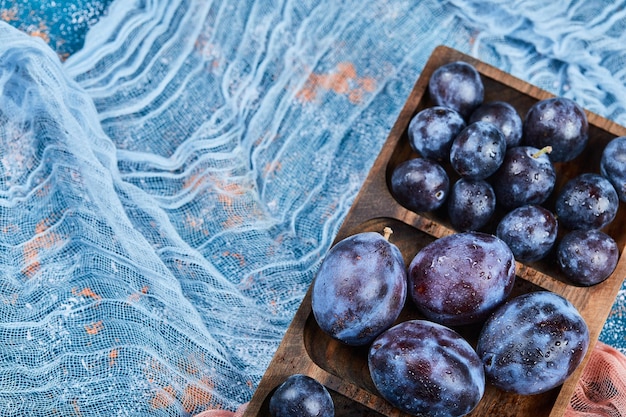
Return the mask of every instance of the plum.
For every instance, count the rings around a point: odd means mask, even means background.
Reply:
[[[408,268],[408,292],[415,305],[427,319],[449,326],[457,326],[479,322],[483,320],[508,297],[513,287],[516,267],[514,257],[507,244],[494,235],[475,231],[470,231],[450,235],[437,239],[425,246],[415,255]]]
[[[484,86],[480,75],[474,66],[466,62],[460,61],[456,61],[442,65],[435,70],[430,78],[428,87],[431,100],[438,106],[442,106],[452,108],[467,119],[471,114],[484,101]]]
[[[544,290],[520,295],[510,300],[497,309],[485,323],[479,335],[476,351],[484,365],[487,381],[504,391],[525,395],[539,394],[561,385],[581,363],[587,351],[589,343],[589,331],[586,323],[576,308],[565,298],[557,294]]]
[[[582,230],[601,229],[613,221],[617,214],[619,206],[619,198],[612,184],[603,176],[593,173],[583,173],[567,181],[558,194],[555,204],[555,211],[560,223],[571,230]]]
[[[506,152],[506,141],[503,134],[495,125],[485,122],[479,121],[469,125],[465,128],[457,135],[452,143],[450,150],[450,162],[454,170],[462,177],[475,180],[485,179],[497,171],[504,159]]]
[[[435,161],[423,158],[415,158],[403,162],[394,169],[392,173],[390,185],[391,191],[395,199],[404,207],[415,212],[427,212],[435,210],[444,204],[448,195],[450,182],[448,175],[443,167]]]
[[[513,253],[515,259],[524,262],[532,262],[537,261],[545,257],[553,247],[558,233],[558,223],[553,213],[544,207],[536,205],[525,205],[512,210],[505,215],[498,224],[496,231],[496,235],[506,243]]]
[[[626,136],[623,136],[612,139],[607,145],[603,151],[600,164],[600,173],[612,183],[621,202],[626,202]]]
[[[503,101],[493,101],[481,104],[471,115],[468,121],[469,124],[479,121],[489,122],[497,126],[499,130],[503,133],[508,148],[518,146],[521,142],[523,130],[523,123],[520,116],[517,111],[510,103]]]
[[[400,249],[388,240],[389,231],[387,228],[385,236],[375,232],[362,232],[345,238],[331,248],[322,262],[312,286],[312,310],[316,321],[322,330],[333,338],[346,344],[356,346],[369,344],[378,335],[393,324],[402,310],[407,295],[407,279],[406,268]]]
[[[450,108],[438,106],[434,106],[422,110],[415,115],[411,120],[408,129],[408,137],[411,147],[423,157],[438,161],[447,160],[451,144],[456,136],[466,125],[465,121],[459,113]]]
[[[499,168],[490,179],[498,204],[508,210],[524,205],[533,204],[541,204],[545,202],[554,190],[556,179],[556,172],[553,164],[547,155],[552,148],[548,147],[540,149],[529,146],[518,146],[507,149],[503,162]]]
[[[566,234],[559,243],[557,249],[557,262],[561,270],[573,283],[583,286],[589,286],[597,284],[607,279],[616,268],[619,258],[619,250],[617,244],[613,238],[607,234],[598,230],[575,230]]]
[[[494,214],[496,206],[496,197],[492,187],[489,183],[484,180],[471,180],[460,178],[453,186],[450,191],[447,202],[448,214],[452,226],[458,231],[475,231],[485,226]]]
[[[583,151],[588,142],[588,121],[585,111],[573,100],[563,97],[554,97],[536,102],[528,111],[523,126],[523,136],[522,143],[540,149],[550,145],[553,151],[548,155],[553,162],[564,162],[571,161]]]
[[[396,325],[382,333],[371,345],[368,357],[368,365],[373,382],[380,394],[397,408],[412,415],[443,417],[463,416],[472,411],[482,398],[485,388],[485,377],[482,363],[469,343],[455,331],[442,325],[425,320],[409,320]]]
[[[270,398],[269,407],[269,412],[272,417],[334,417],[335,413],[334,404],[333,400],[325,386],[315,379],[306,375],[300,374],[293,374],[286,379],[274,392]]]

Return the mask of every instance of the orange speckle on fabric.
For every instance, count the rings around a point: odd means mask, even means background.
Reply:
[[[226,251],[221,254],[224,256],[229,256],[239,260],[240,267],[245,265],[245,258],[242,254],[234,253],[227,251]]]
[[[183,182],[183,189],[187,190],[190,189],[195,192],[204,182],[204,178],[201,176],[197,174],[193,174],[188,177],[187,176]]]
[[[254,282],[254,278],[252,276],[248,276],[240,282],[239,287],[242,290],[247,290],[251,288]]]
[[[302,89],[296,93],[296,97],[302,102],[310,102],[316,99],[318,94],[319,90],[327,91],[331,91],[337,94],[346,95],[351,102],[355,104],[359,103],[362,99],[365,93],[370,93],[375,91],[376,85],[375,79],[368,77],[358,77],[356,69],[353,63],[347,62],[338,63],[334,71],[324,74],[311,73]]]
[[[151,398],[150,404],[153,409],[161,409],[166,408],[170,406],[175,402],[176,398],[176,392],[172,386],[169,385],[162,388],[159,388],[152,399]]]
[[[231,193],[235,195],[243,195],[246,193],[246,189],[240,184],[236,183],[231,183],[227,184],[221,183],[220,188],[224,191]]]
[[[349,78],[343,73],[339,72],[339,73],[329,75],[329,76],[325,77],[326,88],[335,92],[339,94],[345,94],[349,89]]]
[[[141,293],[133,293],[128,296],[127,301],[128,304],[132,304],[139,301],[141,297]]]
[[[308,80],[304,87],[301,90],[297,92],[296,97],[302,102],[310,102],[314,101],[317,95],[315,88],[315,85],[311,86],[309,80]]]
[[[224,223],[223,221],[223,226],[226,228],[231,228],[236,227],[244,223],[244,219],[242,216],[236,215],[232,215],[228,217],[228,218]]]
[[[38,187],[35,191],[36,195],[39,197],[43,197],[49,195],[51,186],[49,185],[51,184],[43,184],[42,186]]]
[[[143,295],[146,295],[149,291],[149,287],[150,286],[146,285],[142,287],[140,291],[136,292],[133,293],[128,296],[127,301],[128,304],[132,304],[139,301]]]
[[[50,218],[45,218],[40,221],[39,221],[35,227],[35,233],[38,234],[44,233],[49,227]]]
[[[77,398],[72,400],[72,405],[76,416],[82,416],[82,415],[78,402]]]
[[[223,194],[219,194],[218,196],[218,200],[223,206],[227,207],[231,207],[233,204],[233,198],[227,195]]]
[[[10,9],[4,9],[0,11],[0,19],[6,22],[8,22],[18,20],[17,15],[17,11],[14,7]]]
[[[207,378],[203,378],[199,383],[190,384],[186,386],[183,393],[182,404],[183,407],[186,412],[191,413],[195,412],[200,407],[205,407],[210,405],[215,408],[219,409],[220,407],[216,404],[212,404],[214,397],[213,395],[214,383]]]
[[[282,169],[282,165],[280,161],[275,161],[277,162],[271,162],[267,163],[264,167],[264,171],[265,175],[272,174],[274,174],[278,172]]]
[[[277,314],[278,310],[278,304],[277,300],[271,300],[269,303],[269,305],[273,314]]]
[[[6,305],[11,305],[15,306],[16,305],[19,298],[19,294],[17,293],[13,293],[10,298],[8,298],[4,296],[2,298],[3,303]]]
[[[87,325],[84,326],[87,333],[91,335],[96,335],[105,328],[102,321],[100,319],[100,321]]]
[[[224,181],[216,180],[215,183],[217,189],[223,192],[218,195],[218,200],[226,209],[231,208],[235,200],[234,197],[242,196],[245,195],[248,189],[240,184],[234,183],[225,183]]]
[[[46,43],[50,43],[50,38],[47,32],[48,32],[49,29],[43,22],[39,24],[39,28],[28,32],[29,35],[31,36],[40,38],[46,42]]]
[[[19,226],[15,224],[8,224],[2,228],[2,232],[5,234],[11,233],[15,233],[19,231]]]
[[[45,233],[49,226],[50,219],[47,218],[42,220],[36,225],[35,230],[36,234],[34,238],[26,243],[23,248],[23,252],[24,262],[26,266],[22,269],[22,273],[31,279],[41,268],[40,260],[40,251],[43,250],[52,248],[64,241],[58,233]]]
[[[477,39],[480,34],[480,32],[476,30],[474,30],[470,35],[468,41],[468,43],[472,46],[474,45]]]
[[[376,88],[376,81],[374,78],[368,77],[364,77],[360,79],[359,78],[358,83],[362,90],[366,92],[374,92]]]
[[[203,218],[192,216],[189,212],[186,216],[185,223],[187,225],[191,228],[195,230],[201,229],[204,223],[204,219]]]
[[[112,349],[109,353],[109,367],[113,367],[115,364],[118,357],[119,353],[117,349]]]
[[[91,288],[87,287],[79,291],[75,288],[71,288],[73,289],[71,291],[74,296],[81,296],[94,299],[95,300],[100,300],[103,298],[102,297],[95,293]]]
[[[363,96],[363,94],[362,90],[356,89],[352,90],[351,90],[348,96],[349,101],[354,104],[358,104],[362,100]]]
[[[349,62],[342,62],[337,65],[337,67],[338,71],[346,77],[351,78],[355,78],[357,77],[357,73],[354,64]]]

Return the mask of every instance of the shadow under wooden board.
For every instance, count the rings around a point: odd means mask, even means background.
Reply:
[[[462,53],[441,45],[434,50],[414,87],[336,237],[335,242],[353,234],[366,231],[382,232],[387,225],[394,230],[389,240],[399,247],[407,265],[421,248],[438,238],[455,232],[444,212],[415,213],[399,205],[389,191],[388,182],[393,168],[403,161],[419,156],[410,147],[406,132],[411,118],[422,109],[432,106],[427,89],[430,76],[440,65],[459,60],[472,64],[479,72],[485,87],[485,102],[499,100],[512,104],[523,118],[531,105],[553,95]],[[312,315],[309,289],[244,414],[248,417],[269,416],[268,404],[272,393],[291,374],[304,374],[316,379],[327,387],[335,403],[336,416],[408,416],[392,406],[378,394],[369,375],[367,364],[367,347],[357,348],[344,345],[330,338],[321,331]],[[584,361],[563,385],[543,394],[524,396],[504,392],[488,384],[483,398],[469,416],[553,417],[562,416],[569,402],[581,373],[597,340],[626,274],[626,258],[623,254],[626,243],[626,206],[621,202],[616,219],[603,230],[615,239],[621,254],[616,270],[606,281],[591,287],[580,287],[569,283],[556,266],[553,255],[532,264],[517,262],[516,283],[512,296],[539,290],[547,290],[562,295],[576,306],[589,327],[591,344]],[[589,126],[589,145],[583,154],[571,162],[555,164],[557,179],[554,196],[567,180],[583,172],[598,172],[602,150],[611,139],[626,135],[626,128],[587,111]],[[408,300],[398,321],[422,317]],[[475,345],[480,326],[466,326],[458,331]],[[497,217],[484,231],[492,233],[498,221]],[[551,209],[554,203],[552,197],[543,205]]]

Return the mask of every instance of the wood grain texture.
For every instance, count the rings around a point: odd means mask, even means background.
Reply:
[[[446,63],[461,60],[474,65],[481,75],[485,88],[485,101],[500,100],[513,104],[523,118],[533,102],[553,96],[551,94],[453,49],[442,46],[435,49],[415,85],[336,237],[335,242],[353,234],[364,231],[381,231],[388,225],[395,231],[389,240],[399,247],[407,264],[420,249],[438,238],[455,232],[443,213],[414,213],[399,205],[389,192],[388,179],[394,167],[406,159],[418,157],[410,147],[406,132],[410,120],[417,112],[432,105],[428,96],[427,87],[430,76],[435,69]],[[331,339],[320,330],[312,316],[309,289],[266,372],[245,413],[246,417],[269,416],[268,404],[272,391],[289,376],[296,373],[306,374],[323,383],[330,391],[336,404],[336,416],[407,416],[394,408],[377,394],[367,370],[367,348],[352,348]],[[549,290],[564,296],[577,307],[589,327],[591,344],[583,363],[563,385],[546,393],[532,396],[523,396],[506,393],[488,385],[484,397],[470,416],[560,417],[564,413],[583,368],[597,340],[626,274],[626,257],[622,254],[626,244],[626,209],[621,202],[617,217],[604,231],[615,239],[622,255],[614,273],[604,282],[592,287],[580,287],[569,284],[556,267],[553,257],[531,264],[517,263],[516,288],[511,296],[538,290]],[[588,149],[572,162],[555,164],[558,176],[555,192],[569,179],[583,172],[598,172],[601,153],[606,143],[616,136],[626,136],[626,128],[587,111],[590,128]],[[456,329],[474,345],[480,329],[477,325]],[[420,317],[419,313],[407,302],[399,321]],[[484,231],[495,230],[498,217]],[[553,204],[553,198],[544,204],[550,209]]]

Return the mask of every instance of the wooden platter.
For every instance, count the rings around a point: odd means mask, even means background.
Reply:
[[[409,145],[406,132],[410,119],[422,109],[432,106],[427,92],[428,80],[435,69],[446,63],[461,60],[471,64],[480,72],[485,88],[485,102],[496,100],[506,101],[513,105],[523,118],[533,102],[553,96],[551,94],[462,53],[441,45],[434,50],[398,117],[383,147],[336,237],[335,242],[353,234],[364,231],[382,232],[387,225],[395,231],[389,240],[402,250],[407,265],[421,248],[435,239],[455,232],[443,212],[417,213],[409,211],[396,202],[388,189],[388,179],[394,167],[403,161],[417,156]],[[309,289],[245,412],[246,417],[269,416],[268,405],[273,390],[292,374],[300,373],[315,378],[326,386],[335,402],[336,416],[406,416],[379,396],[370,378],[367,366],[367,348],[350,347],[333,340],[322,332],[312,315]],[[552,256],[532,264],[517,263],[516,288],[511,296],[537,290],[548,290],[562,295],[576,306],[587,323],[590,331],[591,344],[583,363],[563,385],[543,394],[524,396],[503,392],[488,384],[483,399],[469,416],[553,417],[562,416],[574,391],[576,384],[602,329],[626,274],[626,258],[623,254],[626,243],[626,206],[621,202],[617,218],[603,230],[616,240],[621,256],[615,272],[605,281],[592,287],[579,287],[568,283],[556,266]],[[583,172],[599,172],[599,162],[603,148],[613,137],[626,136],[626,128],[587,111],[590,141],[584,153],[573,161],[555,164],[557,179],[554,195],[567,180]],[[408,299],[399,321],[421,317]],[[457,330],[474,344],[480,328],[470,326]],[[484,231],[493,233],[497,218]],[[544,205],[550,209],[554,200],[548,200]]]

